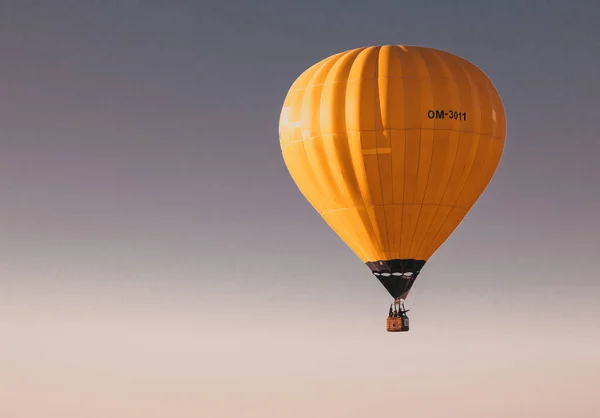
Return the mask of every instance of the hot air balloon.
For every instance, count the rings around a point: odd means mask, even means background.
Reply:
[[[366,265],[394,299],[387,318],[387,331],[408,331],[409,327],[404,302],[425,264],[457,227],[485,190],[496,170],[502,155],[506,133],[505,111],[494,85],[480,69],[465,59],[444,51],[421,46],[386,45],[359,48],[332,55],[304,71],[291,86],[284,101],[279,122],[280,145],[287,169],[300,191],[325,221]]]

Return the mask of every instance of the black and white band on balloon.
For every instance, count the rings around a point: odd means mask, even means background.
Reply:
[[[394,299],[405,299],[418,275],[426,262],[425,260],[405,259],[394,259],[390,260],[379,260],[365,263]]]

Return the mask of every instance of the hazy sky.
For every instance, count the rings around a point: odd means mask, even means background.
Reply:
[[[600,95],[600,4],[596,1],[281,1],[1,1],[0,8],[0,418],[86,418],[371,417],[375,416],[556,418],[600,416],[600,302],[600,176],[598,128]],[[394,43],[442,48],[472,61],[492,79],[507,109],[508,133],[504,156],[491,185],[454,234],[425,267],[410,295],[411,331],[402,335],[385,333],[388,293],[318,215],[298,192],[283,163],[277,137],[279,112],[288,87],[303,70],[329,55],[362,46]]]

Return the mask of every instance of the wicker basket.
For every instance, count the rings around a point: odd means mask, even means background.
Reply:
[[[386,328],[388,332],[397,332],[408,331],[408,318],[406,317],[388,317],[386,323]]]

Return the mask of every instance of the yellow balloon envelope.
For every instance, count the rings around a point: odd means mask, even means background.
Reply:
[[[499,164],[505,143],[506,123],[504,108],[493,84],[481,70],[466,60],[450,53],[426,47],[388,45],[355,49],[331,56],[307,69],[292,85],[285,99],[279,122],[280,145],[287,168],[301,192],[328,224],[370,269],[395,299],[405,299],[424,264],[452,233],[486,188]]]

